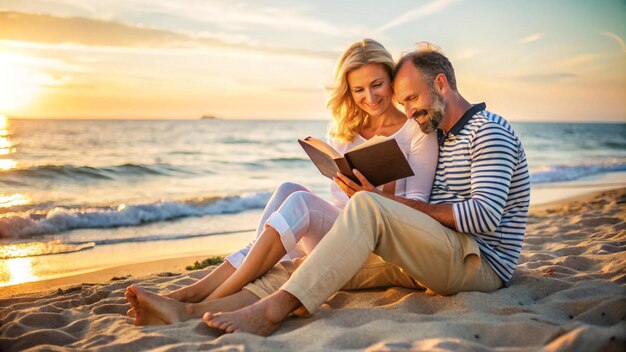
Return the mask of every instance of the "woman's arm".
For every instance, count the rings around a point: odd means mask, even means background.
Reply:
[[[409,154],[407,159],[415,175],[406,179],[406,194],[403,196],[408,199],[419,200],[424,202],[428,202],[430,197],[438,162],[438,147],[436,133],[423,134],[419,129],[413,132]]]

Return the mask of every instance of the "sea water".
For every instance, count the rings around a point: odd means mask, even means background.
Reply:
[[[303,184],[324,198],[330,199],[329,180],[321,176],[297,143],[297,139],[311,135],[320,138],[325,136],[328,121],[274,121],[205,119],[201,120],[0,120],[0,261],[35,256],[57,255],[81,251],[86,259],[96,247],[143,245],[159,242],[161,249],[195,238],[219,237],[221,242],[246,243],[241,234],[256,229],[260,212],[278,183],[289,181]],[[512,123],[525,148],[529,162],[533,187],[543,187],[567,181],[582,181],[609,174],[617,175],[615,183],[626,183],[626,124],[522,123]],[[4,280],[0,273],[0,286]]]

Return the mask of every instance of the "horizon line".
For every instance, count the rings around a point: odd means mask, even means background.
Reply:
[[[164,117],[79,117],[43,116],[13,116],[0,114],[0,116],[4,116],[9,120],[48,120],[71,121],[209,121],[213,120],[226,121],[230,120],[233,121],[311,121],[330,122],[328,118],[311,119],[303,118],[258,118],[222,117],[224,118],[217,117],[210,119],[180,117],[182,118]],[[508,121],[516,123],[569,123],[592,124],[600,123],[601,124],[626,124],[626,119],[622,120],[596,120],[592,121],[570,120],[558,120],[554,119],[532,120],[507,119]]]

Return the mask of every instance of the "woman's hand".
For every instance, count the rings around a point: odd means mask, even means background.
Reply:
[[[337,177],[332,178],[337,184],[348,196],[350,199],[357,191],[368,191],[377,193],[381,192],[376,188],[357,170],[353,168],[353,174],[358,178],[362,185],[359,185],[346,176],[341,173],[337,173]]]

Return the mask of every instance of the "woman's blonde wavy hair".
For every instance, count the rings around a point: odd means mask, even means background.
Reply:
[[[331,121],[328,132],[329,137],[340,140],[351,142],[360,130],[369,120],[369,115],[364,111],[358,107],[352,97],[347,79],[348,73],[367,64],[374,63],[382,64],[391,79],[395,64],[391,55],[381,44],[374,40],[370,39],[364,39],[353,44],[343,53],[338,62],[335,71],[335,85],[329,88],[330,94],[327,103],[327,107],[331,110],[333,117],[333,121]]]

